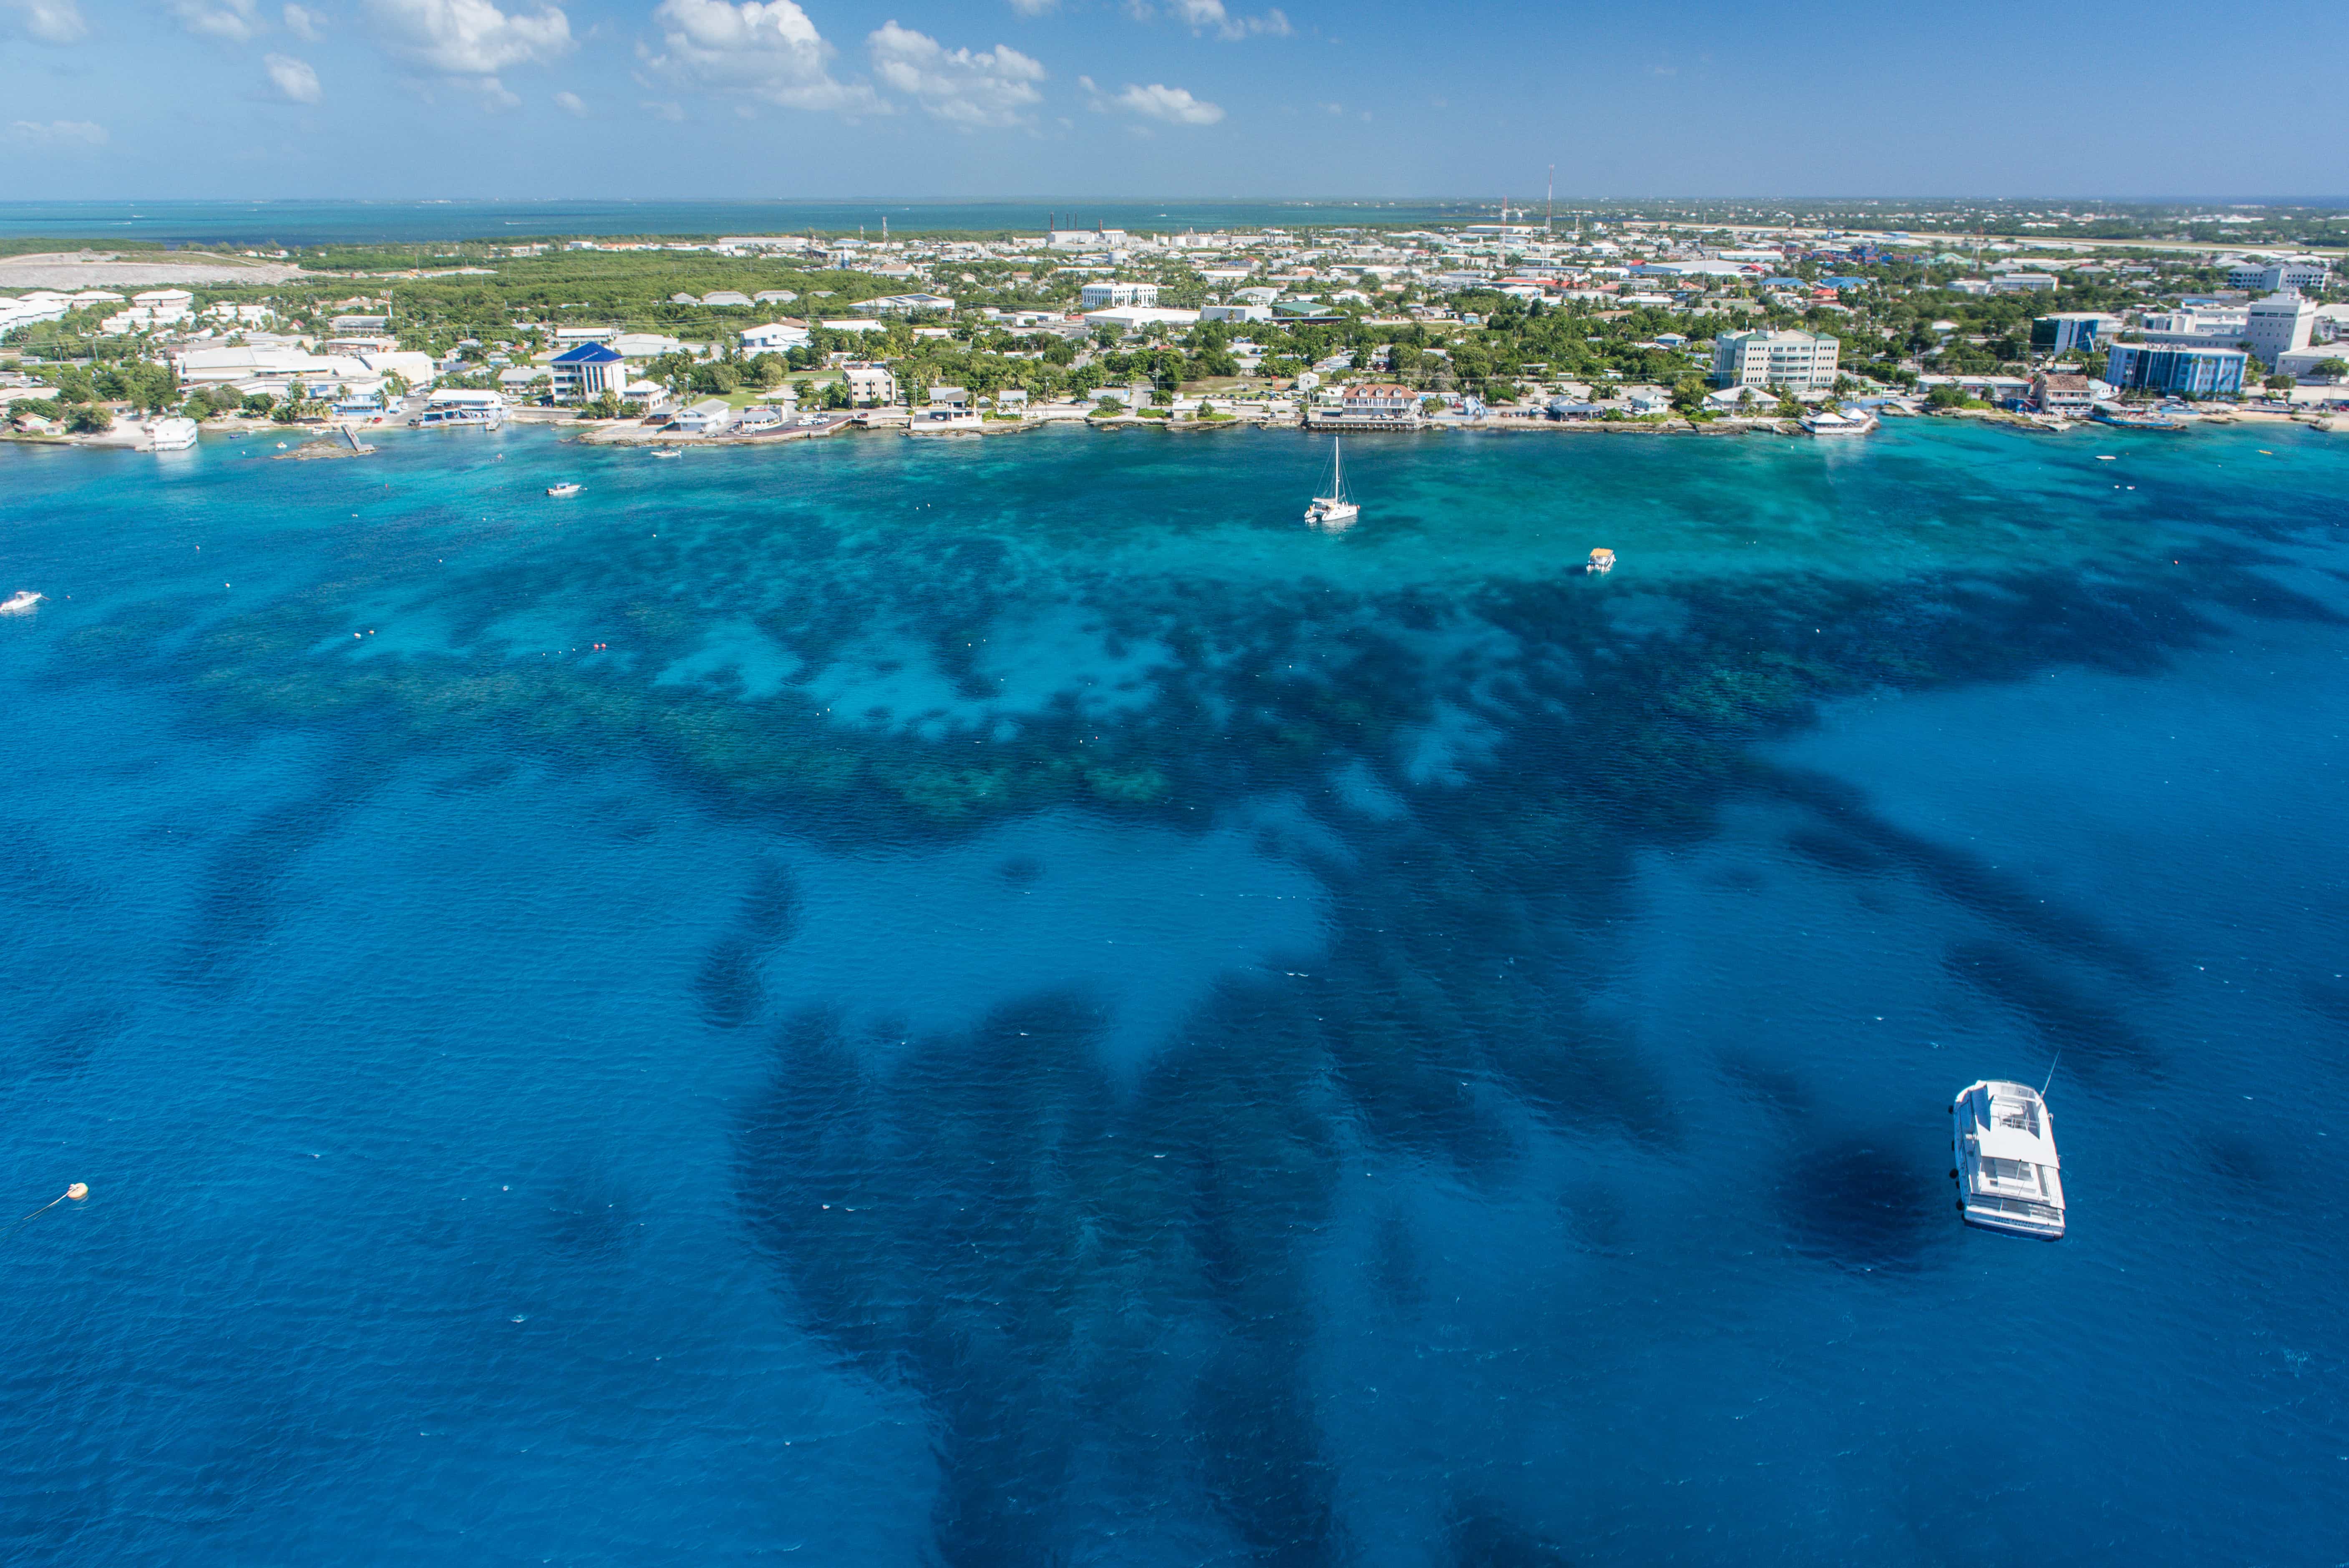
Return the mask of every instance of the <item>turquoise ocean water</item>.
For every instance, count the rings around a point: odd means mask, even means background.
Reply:
[[[1,626],[0,1192],[26,1212],[78,1179],[93,1191],[0,1237],[0,1549],[47,1563],[2333,1563],[2349,1555],[2349,1026],[2344,699],[2349,678],[2349,443],[2295,428],[2038,438],[1912,421],[1857,443],[1454,435],[1350,444],[1363,524],[1326,537],[1296,522],[1327,453],[1297,433],[1050,432],[970,443],[865,437],[656,461],[533,432],[386,435],[365,460],[276,463],[274,440],[211,440],[181,455],[0,449],[0,587],[49,597]],[[1945,1103],[1970,1079],[2049,1074],[2074,1228],[2054,1246],[1963,1231],[1952,1212]]]

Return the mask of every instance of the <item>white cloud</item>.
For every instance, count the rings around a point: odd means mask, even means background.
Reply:
[[[1170,14],[1197,33],[1213,32],[1224,39],[1237,39],[1257,35],[1288,36],[1294,30],[1283,13],[1275,7],[1260,16],[1237,16],[1230,15],[1222,0],[1166,0]]]
[[[573,115],[585,118],[588,111],[584,100],[574,92],[564,90],[555,94],[553,100],[557,107]]]
[[[316,73],[309,64],[297,58],[273,53],[265,56],[264,63],[269,78],[274,88],[287,101],[313,106],[320,100],[321,89]]]
[[[1130,84],[1121,93],[1105,103],[1096,98],[1095,108],[1112,108],[1144,118],[1173,124],[1200,126],[1214,124],[1226,118],[1223,108],[1196,98],[1186,89],[1154,84],[1145,87]]]
[[[53,121],[45,123],[17,120],[7,126],[8,140],[37,147],[70,149],[104,147],[110,139],[103,127],[88,121]]]
[[[172,10],[184,28],[190,32],[238,43],[250,41],[264,26],[258,17],[256,0],[173,0]]]
[[[297,4],[285,4],[283,12],[284,22],[288,30],[303,40],[312,42],[322,41],[324,34],[324,20],[320,14]]]
[[[508,15],[490,0],[371,0],[372,12],[397,53],[414,63],[445,75],[488,77],[512,65],[550,63],[574,46],[566,15],[555,5],[544,5],[535,15]]]
[[[1040,63],[1005,45],[977,53],[966,48],[948,51],[926,35],[899,26],[893,19],[867,37],[874,73],[885,86],[918,99],[929,113],[965,130],[1028,123],[1030,108],[1042,100],[1035,84],[1047,77]]]
[[[77,0],[0,0],[0,8],[13,16],[18,28],[36,41],[58,45],[71,44],[87,36],[88,28],[78,7]]]
[[[1056,8],[1060,0],[1009,0],[1014,11],[1024,16],[1033,17],[1041,15]]]
[[[653,15],[665,30],[661,55],[646,55],[647,66],[672,79],[711,89],[741,91],[786,108],[859,113],[889,112],[868,85],[841,83],[831,77],[828,65],[835,53],[794,0],[664,0]]]

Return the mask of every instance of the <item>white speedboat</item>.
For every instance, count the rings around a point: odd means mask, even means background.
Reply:
[[[676,448],[661,447],[654,449],[651,454],[654,459],[676,459],[681,458],[681,451]]]
[[[152,420],[147,428],[150,449],[156,451],[189,449],[198,444],[199,426],[195,419],[183,417],[168,417]]]
[[[19,591],[5,601],[0,601],[0,615],[24,615],[32,614],[38,603],[43,601],[46,596],[40,593],[28,591]]]
[[[1968,1225],[2054,1241],[2065,1233],[2065,1205],[2052,1122],[2041,1093],[2025,1084],[1986,1079],[1969,1086],[1953,1101],[1952,1144],[1960,1208]]]
[[[1340,531],[1350,525],[1360,515],[1361,508],[1348,498],[1344,490],[1339,438],[1333,438],[1332,466],[1330,494],[1313,498],[1303,519],[1309,526],[1325,531]]]
[[[564,482],[547,487],[545,493],[552,498],[565,499],[578,495],[582,487],[576,482]]]

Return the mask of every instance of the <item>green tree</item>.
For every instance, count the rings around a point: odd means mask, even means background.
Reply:
[[[67,430],[79,434],[101,433],[110,428],[113,422],[112,416],[104,408],[91,403],[81,403],[66,409],[65,420]]]

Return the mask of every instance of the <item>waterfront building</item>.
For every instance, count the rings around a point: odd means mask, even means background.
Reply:
[[[888,406],[897,402],[898,392],[895,376],[885,365],[861,362],[850,362],[843,366],[843,373],[852,401],[858,406]]]
[[[1713,379],[1723,386],[1762,386],[1798,390],[1830,390],[1837,379],[1839,340],[1832,336],[1791,330],[1751,329],[1723,334],[1716,338]]]
[[[2043,371],[2034,375],[2032,393],[2033,405],[2040,413],[2084,418],[2091,412],[2097,398],[2098,383],[2085,376]]]
[[[723,397],[710,397],[700,400],[676,416],[674,423],[684,433],[695,435],[717,435],[725,433],[735,422],[735,411]]]
[[[2216,346],[2116,343],[2109,347],[2105,379],[2117,388],[2152,390],[2198,397],[2234,395],[2242,390],[2249,356],[2240,349]]]
[[[2243,340],[2255,358],[2271,368],[2277,366],[2281,355],[2309,346],[2316,319],[2316,304],[2294,292],[2281,292],[2251,304],[2247,309]]]
[[[584,343],[557,354],[548,366],[557,403],[586,402],[594,399],[608,390],[616,394],[626,377],[624,355],[607,343]]]
[[[2349,377],[2326,377],[2319,367],[2333,362],[2349,363],[2349,342],[2336,342],[2302,347],[2280,354],[2273,367],[2281,374],[2289,375],[2300,380],[2339,385]]]

